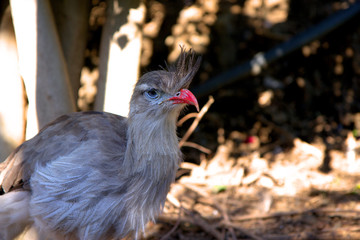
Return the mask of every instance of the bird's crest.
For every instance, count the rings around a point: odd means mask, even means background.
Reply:
[[[192,80],[199,68],[201,63],[201,57],[196,55],[196,54],[191,48],[188,52],[184,47],[180,46],[181,50],[180,56],[175,64],[169,65],[165,63],[165,67],[161,67],[161,70],[153,71],[147,73],[142,76],[137,83],[137,85],[147,84],[152,83],[153,86],[157,86],[164,91],[166,91],[172,94],[184,88],[188,88]]]
[[[169,68],[169,72],[173,72],[174,74],[174,82],[176,83],[176,87],[177,89],[188,88],[192,80],[199,68],[201,63],[201,58],[200,56],[196,56],[196,53],[191,49],[188,51],[186,51],[185,47],[181,46],[181,52],[176,64],[173,66]]]

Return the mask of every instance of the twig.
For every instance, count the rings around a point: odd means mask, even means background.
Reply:
[[[199,167],[199,165],[193,163],[187,162],[181,162],[180,167],[183,168],[190,169],[192,170]]]
[[[195,210],[189,210],[182,206],[181,205],[180,201],[174,201],[173,198],[171,202],[174,206],[179,207],[180,205],[180,209],[184,210],[184,211],[187,215],[191,216],[191,222],[194,224],[199,226],[204,230],[215,237],[217,239],[222,240],[223,238],[220,232],[218,231],[211,225],[204,220],[200,213]],[[204,191],[200,190],[195,187],[195,189],[190,187],[189,189],[190,189],[197,192],[198,194],[200,191],[200,195],[203,196],[210,196]],[[190,186],[185,186],[185,185],[183,186],[188,187]],[[181,218],[180,220],[177,221],[181,221]]]
[[[227,227],[231,235],[233,240],[236,240],[237,239],[234,229],[231,225],[230,223],[230,219],[228,214],[226,210],[220,207],[220,205],[216,204],[218,208],[218,209],[222,215],[223,216],[224,222],[228,224]]]
[[[201,119],[208,110],[211,105],[213,104],[214,100],[215,99],[211,96],[209,96],[209,100],[208,101],[203,107],[200,112],[199,112],[191,125],[180,141],[179,144],[180,147],[184,146],[183,145],[188,139],[196,128],[199,123]]]
[[[196,143],[190,142],[184,142],[182,146],[185,147],[191,147],[196,149],[206,154],[211,154],[212,152],[211,150]]]
[[[168,223],[170,222],[175,224],[178,220],[178,216],[174,216],[173,214],[162,214],[156,218],[156,222],[160,223]],[[188,216],[181,216],[180,223],[190,222],[192,221],[190,217]]]
[[[171,229],[169,232],[168,232],[163,236],[162,236],[160,240],[165,240],[169,238],[174,231],[175,233],[176,228],[177,229],[181,222],[181,215],[183,207],[181,206],[180,205],[178,216],[178,218],[175,224]]]
[[[322,213],[327,214],[332,213],[336,214],[337,217],[348,217],[344,214],[349,213],[359,215],[360,215],[360,211],[352,210],[342,210],[322,209],[307,209],[309,210],[297,211],[279,212],[268,214],[259,215],[259,214],[254,215],[242,216],[232,218],[233,221],[245,221],[258,220],[263,219],[261,220],[267,219],[283,217],[298,215],[313,213],[321,214]]]
[[[256,235],[246,230],[238,224],[228,221],[223,221],[220,225],[220,226],[224,226],[228,228],[230,227],[235,228],[242,232],[244,234],[252,239],[257,240],[263,240],[263,238]]]
[[[283,235],[277,234],[269,234],[263,235],[264,238],[268,240],[282,240],[303,239],[316,239],[320,240],[339,239],[359,239],[359,233],[358,233],[360,229],[356,227],[352,228],[344,228],[338,229],[330,228],[323,230],[314,232],[310,231],[306,231],[299,233],[288,233]]]
[[[215,228],[215,227],[206,222],[201,215],[201,214],[194,210],[191,211],[185,208],[183,208],[186,213],[192,217],[192,223],[199,226],[208,233],[215,237],[216,239],[221,240],[223,239],[222,234],[218,231]]]
[[[211,203],[206,202],[197,200],[197,201],[215,208],[218,212],[219,211],[222,216],[223,220],[218,225],[218,226],[222,226],[227,228],[232,236],[232,239],[237,239],[234,229],[235,228],[242,232],[245,235],[255,240],[260,240],[264,239],[246,230],[237,224],[232,222],[226,210],[220,206],[220,204],[213,198],[210,198],[210,200],[211,199]],[[205,198],[207,202],[209,199],[209,198],[206,198]]]
[[[207,198],[213,200],[210,195],[210,194],[206,192],[203,188],[198,187],[192,184],[182,184],[184,187],[192,191],[205,198]]]
[[[182,207],[181,206],[181,204],[179,200],[174,196],[170,193],[168,193],[167,198],[168,201],[174,206],[178,208]]]
[[[207,192],[200,188],[192,185],[183,185],[187,188],[198,193],[198,194],[206,199],[211,201],[211,203],[205,203],[209,205],[210,205],[219,211],[223,218],[223,223],[229,230],[231,234],[233,239],[237,239],[233,228],[235,228],[241,231],[242,233],[255,240],[261,240],[262,238],[244,229],[238,225],[231,222],[230,218],[228,214],[213,197],[210,196]]]
[[[194,113],[190,113],[186,115],[177,122],[177,126],[180,127],[178,126],[182,126],[182,124],[191,118],[196,118],[198,114],[197,112],[192,112]]]
[[[232,220],[235,221],[240,222],[242,221],[261,220],[273,218],[275,218],[289,216],[303,214],[314,211],[315,210],[306,210],[304,211],[296,211],[280,212],[268,214],[258,215],[260,214],[251,215],[239,216],[234,218],[233,216]]]

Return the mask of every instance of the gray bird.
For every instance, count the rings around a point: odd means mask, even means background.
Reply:
[[[127,118],[104,112],[84,112],[68,114],[60,117],[46,126],[33,138],[23,143],[0,165],[0,239],[13,239],[27,226],[34,226],[42,239],[77,239],[86,240],[119,239],[128,236],[137,237],[148,221],[153,220],[161,212],[169,189],[182,158],[176,133],[176,122],[179,114],[186,104],[194,105],[199,108],[195,96],[187,89],[199,67],[201,59],[192,51],[183,50],[176,65],[157,71],[148,72],[138,80],[131,98],[129,114]]]

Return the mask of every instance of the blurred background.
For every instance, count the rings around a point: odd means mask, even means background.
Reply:
[[[157,0],[136,1],[98,0],[87,1],[53,0],[1,0],[0,5],[0,149],[1,162],[20,143],[33,135],[45,124],[61,114],[74,111],[102,110],[127,115],[128,101],[137,78],[144,73],[175,62],[180,52],[180,45],[194,49],[204,60],[190,88],[198,98],[201,107],[205,105],[211,95],[215,100],[197,124],[193,133],[183,146],[185,162],[179,172],[177,181],[170,192],[163,216],[150,225],[144,239],[255,239],[348,239],[360,238],[360,156],[360,2],[355,0],[301,0],[185,0],[181,1]],[[189,130],[192,120],[187,120],[178,128],[180,138]]]

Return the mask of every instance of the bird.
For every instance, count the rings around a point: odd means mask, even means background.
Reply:
[[[177,63],[146,73],[140,77],[135,85],[130,101],[129,113],[127,117],[120,116],[110,113],[93,111],[72,113],[61,116],[41,129],[36,136],[17,147],[0,166],[0,239],[13,239],[29,226],[34,227],[41,239],[77,239],[84,240],[138,238],[144,231],[146,223],[153,220],[161,213],[171,184],[175,179],[176,172],[183,158],[178,142],[176,122],[181,112],[189,105],[194,105],[199,112],[199,105],[195,96],[188,88],[201,63],[201,57],[192,50],[182,48]]]

